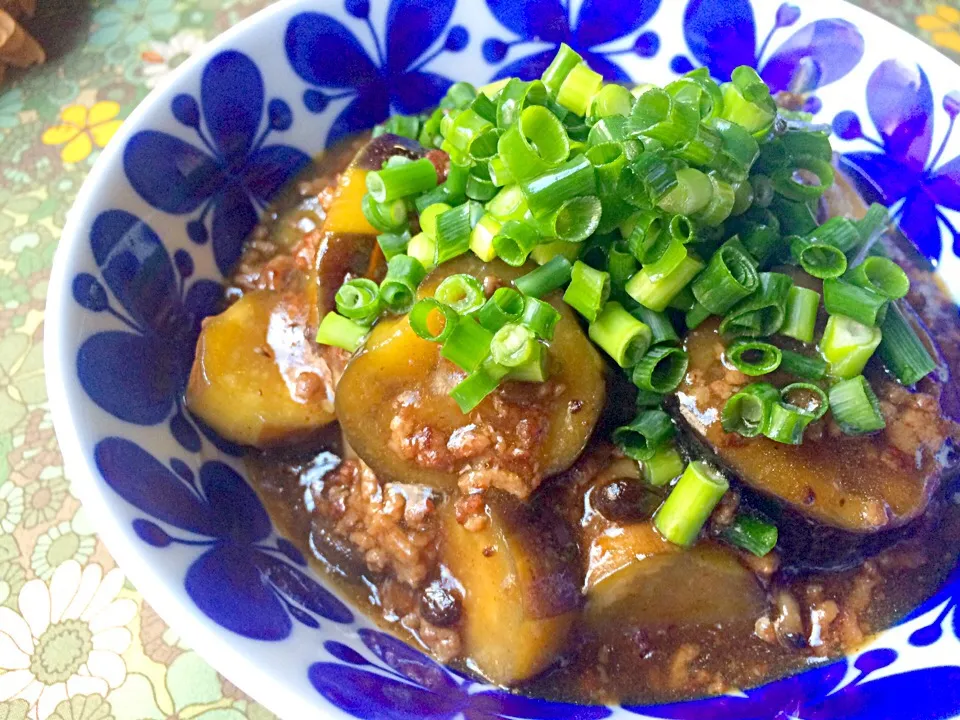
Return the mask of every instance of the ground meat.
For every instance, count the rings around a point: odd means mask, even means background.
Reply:
[[[669,667],[668,686],[674,689],[684,688],[690,685],[693,679],[692,676],[691,664],[696,660],[700,653],[700,649],[698,645],[690,643],[685,643],[679,647],[670,660]]]
[[[949,431],[946,422],[941,418],[938,400],[931,395],[920,392],[912,393],[905,388],[893,382],[886,382],[879,385],[878,394],[881,409],[887,424],[885,432],[890,445],[902,454],[902,459],[891,455],[884,455],[884,460],[891,463],[899,460],[920,466],[940,449]]]
[[[437,527],[432,499],[425,494],[429,491],[419,486],[395,484],[381,484],[371,470],[359,460],[347,460],[326,476],[323,483],[318,483],[314,491],[314,502],[318,512],[334,521],[332,532],[347,539],[361,551],[367,567],[377,573],[387,573],[412,586],[418,586],[431,574],[436,564],[437,542]]]
[[[424,645],[439,661],[444,663],[449,662],[459,657],[462,652],[462,642],[459,631],[455,628],[449,628],[439,627],[428,622],[420,614],[412,613],[401,619],[401,624],[418,638]]]
[[[449,155],[444,151],[437,149],[431,149],[426,152],[425,156],[434,166],[437,174],[438,184],[442,183],[446,180],[449,168],[450,160]]]

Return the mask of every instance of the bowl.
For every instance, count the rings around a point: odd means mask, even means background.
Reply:
[[[960,139],[951,133],[960,105],[957,67],[929,47],[863,10],[831,0],[799,0],[795,4],[753,0],[584,0],[575,15],[559,0],[284,0],[216,38],[135,110],[99,159],[71,213],[56,258],[48,296],[45,355],[52,411],[66,463],[111,552],[151,604],[225,676],[284,718],[573,718],[946,717],[960,713],[960,577],[953,575],[934,597],[852,656],[745,692],[671,705],[619,708],[575,706],[521,697],[461,676],[374,627],[358,610],[350,607],[275,529],[245,478],[237,449],[216,436],[185,409],[181,399],[201,318],[213,311],[225,275],[267,201],[307,160],[338,139],[383,120],[389,109],[408,113],[434,105],[454,79],[480,84],[506,75],[538,76],[562,40],[571,44],[611,80],[661,81],[702,65],[723,80],[737,64],[754,65],[775,90],[792,90],[818,121],[832,125],[841,160],[867,192],[893,206],[903,231],[939,270],[955,298],[960,292],[956,215],[960,202]]]

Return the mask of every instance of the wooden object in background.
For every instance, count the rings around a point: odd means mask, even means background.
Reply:
[[[24,17],[32,17],[36,9],[36,0],[0,0],[0,81],[1,83],[7,66],[24,67],[44,62],[45,54],[42,48],[17,20]]]

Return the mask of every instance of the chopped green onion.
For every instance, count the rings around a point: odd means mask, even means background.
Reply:
[[[827,375],[827,364],[821,357],[811,357],[787,350],[781,350],[782,360],[780,366],[780,370],[789,374],[808,380],[821,380]]]
[[[627,237],[627,245],[634,257],[641,263],[649,261],[647,255],[651,251],[666,229],[663,216],[659,212],[651,210],[652,211],[643,211],[637,216],[632,230]]]
[[[598,93],[603,85],[603,76],[591,69],[586,63],[582,62],[572,68],[561,84],[556,96],[557,103],[578,116],[585,116],[594,96]]]
[[[715,174],[709,174],[709,179],[712,186],[712,196],[706,206],[695,215],[696,220],[709,227],[718,227],[731,215],[736,201],[736,192],[731,184],[718,178]]]
[[[659,201],[658,206],[666,212],[691,215],[701,211],[709,204],[713,194],[713,187],[708,176],[694,168],[681,168],[676,171],[676,185]]]
[[[833,377],[846,379],[861,374],[867,362],[881,343],[882,335],[880,328],[867,326],[843,315],[832,315],[828,320],[820,345],[821,353],[828,364],[828,374]]]
[[[756,139],[743,127],[736,123],[718,117],[710,120],[707,124],[719,133],[721,142],[720,150],[710,164],[726,178],[735,182],[746,181],[752,167],[759,155],[759,146]],[[772,198],[772,185],[769,193]]]
[[[598,120],[591,129],[588,135],[588,144],[595,145],[609,143],[621,143],[626,139],[628,119],[626,117],[614,115]]]
[[[568,134],[561,121],[547,107],[532,105],[525,108],[520,114],[517,124],[510,126],[500,137],[498,144],[498,153],[512,176],[522,182],[546,173],[566,159],[570,151],[570,142]]]
[[[838,249],[847,255],[858,246],[861,241],[859,232],[855,223],[847,217],[835,216],[827,220],[806,237],[812,242],[830,245]]]
[[[882,337],[877,353],[887,369],[904,385],[913,385],[937,368],[936,362],[905,315],[899,303],[893,302],[881,327]]]
[[[540,298],[553,291],[562,287],[570,281],[572,266],[569,260],[562,256],[556,256],[540,267],[516,279],[514,283],[518,290],[525,295]]]
[[[369,172],[366,177],[366,183],[367,189],[373,200],[379,203],[386,203],[402,198],[421,193],[436,187],[437,183],[437,176],[435,167],[429,159],[422,158],[400,165],[386,167],[381,170]]]
[[[488,213],[501,222],[512,220],[523,221],[528,211],[525,197],[518,185],[510,185],[503,188],[486,206]]]
[[[790,337],[805,343],[813,342],[820,296],[816,291],[798,286],[792,286],[789,291],[786,304],[786,314],[784,322],[779,331],[780,334]]]
[[[631,315],[617,301],[609,301],[604,307],[595,320],[590,323],[588,333],[591,340],[605,351],[620,367],[629,368],[634,366],[643,356],[651,344],[652,334],[649,327]]]
[[[484,211],[482,206],[474,201],[468,201],[455,208],[446,211],[436,219],[436,249],[435,264],[440,265],[447,261],[465,253],[469,250],[472,231],[483,215]]]
[[[860,235],[860,240],[861,252],[868,251],[884,232],[889,222],[889,211],[886,207],[877,203],[872,203],[863,218],[856,222],[857,229]]]
[[[738,370],[742,373],[749,376],[757,376],[771,373],[781,366],[782,354],[779,348],[769,343],[759,341],[739,340],[731,344],[725,351],[725,359]]]
[[[829,161],[805,155],[792,157],[792,166],[782,169],[773,175],[773,185],[775,190],[789,200],[802,201],[814,200],[820,197],[826,189],[832,185],[834,180],[834,170]],[[811,175],[816,176],[817,184],[809,184],[804,181]]]
[[[484,262],[489,262],[496,257],[496,252],[493,245],[493,240],[500,231],[502,226],[500,222],[490,214],[486,213],[478,222],[474,227],[470,236],[470,250]]]
[[[654,526],[669,542],[686,548],[693,544],[710,515],[728,489],[730,484],[715,468],[703,461],[694,461],[689,463],[668,497],[654,517]]]
[[[452,308],[459,314],[468,315],[478,310],[485,302],[483,290],[479,281],[471,275],[465,274],[453,274],[444,279],[435,290],[434,297],[440,302]]]
[[[696,300],[689,286],[685,286],[668,304],[670,308],[684,312],[689,311],[699,305]]]
[[[680,240],[675,237],[669,235],[663,237],[663,242],[659,243],[649,255],[656,254],[655,259],[650,260],[644,265],[643,269],[651,282],[657,283],[676,269],[689,255],[687,248]]]
[[[375,321],[381,310],[379,287],[374,281],[364,278],[354,278],[344,283],[338,290],[335,296],[335,302],[337,310],[340,314],[359,323],[368,325]]]
[[[532,330],[537,337],[546,341],[552,340],[556,326],[562,316],[551,304],[528,295],[524,300],[524,308],[521,323]]]
[[[699,112],[686,103],[678,102],[665,91],[658,88],[651,88],[637,99],[632,111],[628,126],[632,134],[638,134],[657,140],[669,148],[688,142],[695,136],[699,123]]]
[[[627,284],[626,291],[632,298],[642,305],[658,312],[664,311],[672,299],[686,287],[689,283],[704,267],[703,262],[691,255],[687,255],[679,265],[669,274],[658,281],[654,283],[645,269],[641,269]]]
[[[877,398],[863,374],[837,382],[829,389],[829,400],[833,417],[842,431],[848,435],[863,435],[879,431],[885,428],[886,424]]]
[[[505,379],[518,382],[530,382],[541,383],[546,381],[549,377],[549,354],[545,345],[537,343],[534,348],[532,357],[526,362],[518,367],[510,369],[509,373],[505,377]]]
[[[334,312],[328,312],[320,323],[316,337],[316,342],[323,345],[339,347],[354,353],[363,343],[365,338],[369,331],[369,327],[356,322]]]
[[[540,235],[529,224],[513,220],[509,220],[503,224],[493,241],[493,247],[497,256],[509,265],[519,267],[525,263],[531,251],[540,241]]]
[[[432,238],[436,238],[437,232],[437,224],[439,217],[454,208],[448,204],[444,203],[435,203],[426,207],[420,212],[419,223],[422,231]]]
[[[610,294],[610,277],[608,273],[593,268],[578,260],[573,266],[571,274],[571,281],[563,296],[563,300],[576,310],[590,322],[594,322]]]
[[[502,366],[509,368],[519,367],[532,359],[537,345],[536,338],[532,330],[523,325],[515,323],[505,325],[494,334],[490,346],[490,351],[493,361]]]
[[[598,197],[590,195],[571,199],[563,203],[557,211],[539,221],[538,226],[544,236],[557,238],[565,242],[580,243],[595,232],[599,224],[602,212],[602,204]]]
[[[583,58],[566,43],[561,43],[556,55],[542,75],[541,79],[548,93],[554,97],[558,94],[563,83],[573,68],[583,62]]]
[[[676,434],[676,428],[672,421],[667,413],[659,409],[641,411],[633,421],[627,425],[615,429],[612,436],[613,440],[627,456],[637,460],[645,460],[651,458],[657,449],[663,446],[674,438]]]
[[[662,395],[672,392],[677,388],[682,381],[687,371],[689,360],[687,352],[676,347],[668,346],[655,346],[645,355],[641,358],[634,368],[632,375],[632,381],[640,390]]]
[[[443,133],[445,138],[441,148],[453,158],[457,158],[461,161],[468,159],[475,161],[483,161],[496,154],[497,148],[498,133],[492,121],[482,116],[475,108],[471,107],[459,113],[450,125],[449,130]]]
[[[772,215],[778,219],[780,231],[783,235],[790,235],[803,236],[814,231],[817,227],[816,215],[812,207],[813,203],[790,200],[776,192],[769,204],[769,209]]]
[[[397,199],[387,203],[377,203],[370,194],[366,193],[363,197],[361,203],[361,209],[364,216],[375,229],[381,232],[398,232],[404,230],[408,223],[408,213],[407,206],[403,199]]]
[[[595,122],[601,119],[613,116],[629,116],[635,99],[627,88],[621,85],[611,83],[603,86],[593,97],[589,112],[590,118]]]
[[[377,240],[385,259],[388,261],[394,256],[400,254],[404,254],[411,239],[409,231],[405,231],[401,233],[385,233],[378,235]]]
[[[828,279],[823,282],[824,306],[829,315],[841,315],[849,317],[865,325],[876,326],[882,323],[889,303],[887,297],[867,288],[857,286],[839,279]]]
[[[415,140],[417,139],[420,131],[420,117],[413,115],[392,115],[385,122],[374,127],[371,136],[375,138],[387,133],[397,135]]]
[[[889,258],[876,256],[869,256],[859,265],[853,268],[848,274],[846,278],[852,284],[869,289],[892,300],[896,300],[906,296],[910,288],[910,282],[908,276],[902,268]]]
[[[467,198],[482,202],[490,201],[498,192],[498,186],[494,184],[490,177],[488,166],[484,165],[476,165],[470,171],[467,178],[464,191]]]
[[[644,477],[647,483],[654,487],[663,487],[682,474],[686,466],[685,461],[675,446],[669,445],[657,449],[652,456],[642,461],[642,469]]]
[[[812,241],[807,237],[795,237],[790,244],[790,250],[793,257],[807,273],[816,278],[825,279],[841,277],[847,268],[847,259],[843,252],[835,246],[825,243]]]
[[[611,277],[612,294],[616,297],[620,297],[624,291],[626,283],[638,269],[638,262],[629,250],[626,242],[622,240],[616,240],[609,246],[606,268]]]
[[[723,538],[732,545],[743,549],[758,557],[763,557],[770,553],[776,545],[778,538],[778,529],[775,525],[752,514],[738,513],[733,522],[723,533]]]
[[[425,270],[429,270],[435,267],[434,261],[436,256],[436,242],[433,237],[424,232],[420,232],[408,242],[406,255],[419,261]]]
[[[518,292],[511,288],[502,287],[497,289],[478,311],[476,317],[482,327],[491,332],[495,332],[508,323],[514,323],[520,321],[526,308],[523,296]]]
[[[795,407],[781,403],[775,403],[771,409],[770,419],[767,428],[764,433],[769,439],[783,444],[796,445],[802,444],[804,431],[813,419],[810,415]]]
[[[416,291],[426,272],[422,264],[414,257],[407,255],[397,255],[389,260],[386,276],[380,286],[380,300],[387,310],[396,313],[403,313],[408,311],[413,304]]]
[[[686,325],[689,330],[695,329],[712,315],[706,307],[696,301],[693,306],[685,314],[684,320]]]
[[[719,248],[711,258],[703,272],[692,282],[691,288],[698,302],[712,314],[722,315],[736,304],[756,291],[759,286],[759,276],[749,257],[734,245],[727,243]]]
[[[490,353],[491,342],[494,336],[492,332],[484,328],[472,318],[463,316],[446,339],[441,349],[441,356],[449,360],[465,371],[472,372],[477,369]]]
[[[618,182],[617,191],[621,198],[631,205],[640,208],[647,208],[652,204],[656,204],[677,185],[676,170],[673,162],[655,152],[642,152],[625,166]]]
[[[514,184],[516,181],[504,162],[501,157],[498,155],[491,158],[488,162],[488,169],[491,182],[497,187],[503,187],[507,185]]]
[[[765,433],[768,429],[773,408],[780,402],[780,391],[770,383],[758,382],[747,386],[727,400],[721,414],[721,423],[724,430],[729,433],[736,433],[744,437],[751,438]]]
[[[739,66],[731,73],[731,82],[722,84],[723,106],[721,117],[726,120],[738,124],[756,137],[760,137],[766,134],[776,117],[777,109],[768,87],[753,68],[746,66]]]
[[[409,323],[414,332],[421,338],[436,343],[444,343],[453,332],[459,320],[459,315],[455,309],[433,298],[425,298],[418,301],[411,310],[408,316]],[[439,320],[441,323],[439,329],[436,333],[431,329],[431,325],[437,325]],[[438,313],[438,319],[434,320],[434,312]]]
[[[638,388],[637,390],[636,405],[637,409],[649,409],[662,407],[664,399],[664,395]]]
[[[440,102],[440,107],[446,109],[463,109],[470,105],[477,95],[477,91],[473,85],[464,81],[460,81],[453,84],[447,91],[446,95]]]
[[[746,212],[754,204],[754,192],[752,183],[748,178],[740,182],[736,182],[732,185],[734,193],[734,201],[729,214],[731,216],[738,216]]]
[[[521,188],[527,200],[528,207],[535,217],[540,218],[554,212],[567,201],[580,196],[596,194],[596,171],[586,156],[581,155],[573,158],[556,168],[521,184]]]
[[[462,413],[468,413],[476,407],[489,395],[496,390],[503,378],[507,373],[507,368],[502,368],[491,361],[484,363],[470,374],[450,391],[450,395],[457,403]]]
[[[629,311],[639,320],[650,327],[652,335],[652,345],[671,344],[679,343],[679,337],[673,324],[668,315],[662,312],[657,312],[641,305],[637,305]]]
[[[830,405],[827,394],[817,385],[805,382],[796,382],[781,388],[781,404],[797,409],[809,415],[812,420],[818,420],[824,416]]]
[[[498,99],[496,119],[498,127],[504,130],[517,122],[522,111],[527,105],[545,105],[547,98],[547,92],[543,82],[536,80],[528,83],[517,78],[510,78],[498,95]]]
[[[759,274],[759,285],[755,293],[734,306],[721,322],[720,332],[736,335],[761,336],[773,335],[783,325],[787,298],[792,282],[791,277],[778,273],[767,272]]]
[[[539,265],[544,265],[557,256],[565,258],[569,262],[573,262],[580,256],[581,246],[575,243],[571,243],[557,240],[550,242],[543,242],[538,245],[531,251],[530,258]]]

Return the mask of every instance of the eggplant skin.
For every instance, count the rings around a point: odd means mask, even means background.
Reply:
[[[748,487],[821,524],[856,533],[872,533],[904,525],[923,513],[944,472],[942,448],[949,434],[949,423],[940,416],[934,394],[926,404],[884,375],[881,367],[868,368],[868,377],[881,399],[888,422],[887,429],[874,435],[861,437],[844,436],[829,426],[829,417],[810,427],[803,443],[797,446],[781,444],[762,437],[748,439],[723,431],[719,417],[727,399],[749,382],[750,378],[733,378],[721,359],[720,349],[725,344],[717,332],[717,322],[712,319],[690,333],[685,343],[691,360],[687,375],[668,407],[687,437],[695,439],[717,465]],[[765,379],[780,387],[790,380],[771,376]]]

